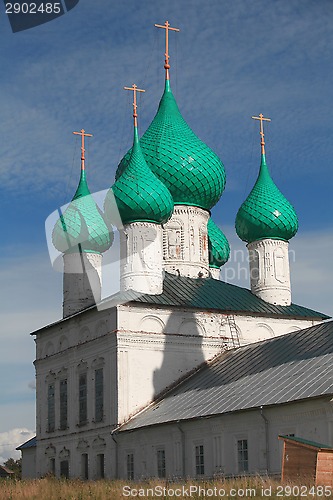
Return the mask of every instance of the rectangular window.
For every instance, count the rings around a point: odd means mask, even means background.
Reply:
[[[89,454],[85,453],[81,455],[81,478],[87,480],[88,478],[88,455]]]
[[[68,479],[69,477],[69,464],[68,460],[64,460],[60,462],[60,476],[65,478]]]
[[[52,475],[55,475],[55,458],[51,458],[49,464],[49,470]]]
[[[67,429],[67,408],[68,404],[67,395],[67,379],[64,379],[60,381],[60,429],[62,430]]]
[[[87,422],[87,373],[83,373],[79,375],[79,424],[83,424]]]
[[[238,471],[241,472],[247,472],[248,470],[248,443],[247,439],[237,440],[238,465]]]
[[[199,445],[195,446],[195,458],[196,470],[196,474],[197,476],[202,475],[204,475],[204,446],[202,445]]]
[[[165,449],[158,449],[157,452],[157,473],[159,478],[165,478],[166,476],[165,456]]]
[[[105,459],[104,454],[98,454],[97,457],[97,475],[99,479],[104,479],[105,475]]]
[[[103,368],[102,368],[95,370],[95,422],[99,422],[103,421],[104,405],[104,400],[103,373]]]
[[[48,402],[48,432],[51,432],[55,430],[55,384],[53,383],[48,385],[48,396],[47,394]]]
[[[127,456],[127,479],[130,480],[134,480],[134,454],[132,453],[128,453]]]

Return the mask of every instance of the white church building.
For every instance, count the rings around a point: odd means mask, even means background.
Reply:
[[[281,445],[277,435],[288,435],[333,445],[333,325],[324,314],[292,303],[288,251],[289,240],[297,233],[298,223],[295,211],[273,182],[266,161],[263,122],[267,120],[260,114],[261,155],[258,179],[236,216],[236,233],[248,245],[251,291],[220,280],[220,269],[229,259],[229,244],[221,229],[212,221],[210,209],[218,203],[225,186],[225,172],[221,160],[194,134],[181,115],[171,89],[169,56],[166,50],[165,69],[165,88],[156,114],[146,132],[139,139],[136,97],[138,90],[134,85],[134,145],[119,163],[115,182],[106,196],[102,212],[88,189],[85,167],[85,138],[90,135],[82,131],[81,177],[74,198],[54,226],[52,240],[64,261],[63,318],[34,332],[36,344],[36,438],[21,446],[24,477],[41,477],[47,474],[85,479],[110,478],[137,479],[151,477],[171,478],[202,477],[258,473],[279,474],[281,470]],[[113,227],[118,227],[120,235],[120,292],[100,302],[103,270],[103,255],[113,244]],[[164,26],[167,37],[170,27],[167,21]]]

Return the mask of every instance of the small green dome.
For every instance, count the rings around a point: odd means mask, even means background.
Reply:
[[[175,204],[181,204],[200,207],[207,210],[213,207],[221,196],[225,186],[225,171],[222,163],[215,153],[194,134],[181,115],[170,87],[170,81],[166,80],[165,90],[156,115],[151,124],[140,140],[140,144],[147,164],[157,177],[164,183],[171,193]],[[117,170],[116,179],[120,176],[126,167],[130,157],[130,150],[122,160]]]
[[[215,224],[211,218],[210,218],[207,225],[208,235],[209,262],[210,268],[219,268],[225,264],[228,260],[230,255],[230,248],[229,243],[226,237],[219,227]]]
[[[251,242],[267,238],[277,239],[287,241],[291,239],[296,233],[298,229],[298,219],[293,207],[283,195],[274,183],[267,168],[265,154],[262,155],[260,171],[255,185],[249,195],[240,208],[237,214],[235,227],[238,235],[243,241]]]
[[[168,221],[172,214],[174,205],[170,192],[166,187],[153,173],[148,166],[142,153],[139,141],[137,127],[134,127],[134,142],[128,162],[126,167],[111,188],[105,199],[105,211],[107,216],[112,218],[111,209],[110,191],[112,191],[115,197],[120,215],[123,224],[139,221],[144,221],[162,224]]]
[[[85,170],[82,168],[79,185],[71,202],[65,211],[60,217],[56,223],[52,235],[52,240],[55,247],[58,251],[65,253],[83,252],[100,253],[104,252],[111,246],[113,239],[113,233],[111,228],[109,228],[101,212],[93,198],[89,190],[86,179]]]

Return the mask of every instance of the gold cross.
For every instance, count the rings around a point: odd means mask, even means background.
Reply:
[[[164,25],[160,25],[156,24],[154,26],[156,27],[165,29],[166,37],[165,44],[166,42],[165,58],[165,62],[164,67],[166,71],[166,79],[169,80],[169,71],[170,67],[169,60],[170,56],[169,55],[169,30],[179,32],[180,30],[181,29],[170,27],[169,21],[166,21]]]
[[[84,128],[83,130],[82,128],[80,132],[73,132],[74,135],[81,135],[81,169],[84,170],[85,168],[85,137],[91,137],[94,135],[86,133],[85,132]]]
[[[125,90],[130,90],[134,92],[133,110],[134,126],[137,127],[137,104],[136,93],[139,92],[145,92],[145,90],[137,88],[137,85],[133,83],[132,87],[124,87]]]
[[[258,115],[260,116],[258,117],[252,116],[252,119],[259,120],[260,122],[260,126],[261,144],[262,154],[265,154],[265,145],[264,136],[263,121],[267,121],[269,122],[272,120],[264,117],[262,113]]]

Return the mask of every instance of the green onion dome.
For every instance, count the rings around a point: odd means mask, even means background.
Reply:
[[[230,255],[230,248],[229,243],[226,237],[219,227],[215,224],[211,218],[210,218],[207,225],[208,235],[209,264],[210,268],[219,268],[225,264],[228,260]]]
[[[153,173],[148,166],[142,153],[139,141],[137,128],[135,125],[134,130],[134,141],[129,160],[126,167],[111,188],[105,199],[105,214],[112,219],[112,202],[110,192],[112,191],[116,201],[121,219],[123,224],[140,221],[152,222],[162,224],[168,221],[172,214],[174,205],[170,192],[166,187]]]
[[[251,242],[267,238],[277,239],[287,241],[291,239],[296,233],[298,229],[298,219],[293,207],[282,194],[273,181],[269,173],[266,161],[265,154],[262,154],[260,171],[256,182],[251,192],[240,208],[237,214],[235,227],[238,235],[243,241]]]
[[[75,194],[71,202],[67,208],[57,221],[53,230],[52,237],[53,244],[58,251],[65,253],[83,252],[98,253],[105,252],[111,245],[113,241],[113,232],[106,222],[101,211],[91,195],[87,184],[85,171],[82,167],[79,184]]]
[[[170,87],[170,81],[166,80],[165,89],[157,113],[148,129],[139,141],[147,164],[157,177],[164,183],[171,193],[175,204],[195,206],[208,210],[214,206],[221,196],[225,186],[225,172],[223,164],[214,152],[197,137],[189,127],[181,115]],[[118,168],[116,178],[120,176],[126,167],[130,157],[130,150],[122,160]]]

